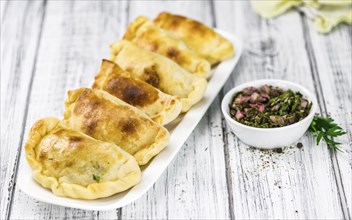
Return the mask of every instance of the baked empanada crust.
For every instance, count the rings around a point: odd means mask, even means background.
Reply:
[[[51,189],[54,194],[58,196],[68,197],[82,199],[94,199],[107,197],[130,188],[138,183],[141,177],[141,171],[134,157],[130,155],[114,144],[100,141],[92,138],[82,133],[66,127],[57,118],[44,118],[36,122],[31,129],[25,147],[27,161],[33,170],[33,178],[44,187]]]
[[[148,18],[143,16],[139,16],[130,24],[123,38],[134,43],[140,47],[157,53],[167,57],[171,59],[177,63],[182,67],[191,73],[206,78],[210,77],[211,71],[211,67],[209,62],[198,55],[187,47],[185,43],[179,38],[172,33],[166,30],[162,29],[157,26]]]
[[[86,88],[82,88],[68,92],[68,98],[65,103],[66,109],[64,113],[64,123],[69,127],[82,132],[100,140],[114,143],[119,146],[124,150],[135,157],[139,165],[144,165],[153,157],[166,147],[169,142],[169,132],[163,127],[150,119],[145,113],[102,90],[94,90]]]
[[[100,70],[96,77],[92,88],[95,89],[103,90],[120,99],[127,103],[136,107],[145,113],[154,121],[160,124],[166,124],[172,121],[180,114],[183,105],[178,97],[167,95],[149,84],[136,78],[132,77],[130,73],[121,69],[116,63],[107,60],[103,60]]]
[[[158,26],[169,31],[173,33],[184,41],[188,47],[209,61],[213,65],[233,56],[234,52],[234,46],[225,38],[219,34],[215,32],[212,28],[208,27],[200,22],[194,20],[186,17],[165,12],[161,12],[154,20],[154,23]]]
[[[121,40],[111,45],[111,51],[110,56],[112,61],[116,62],[121,68],[131,73],[135,77],[148,83],[166,93],[170,95],[181,97],[182,107],[182,112],[186,112],[195,104],[200,101],[204,94],[207,86],[207,81],[202,77],[191,74],[176,63],[170,59],[159,54],[140,48],[133,43],[125,40]]]

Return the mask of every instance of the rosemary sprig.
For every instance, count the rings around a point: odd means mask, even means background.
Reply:
[[[314,116],[312,123],[310,125],[309,130],[313,132],[316,138],[316,141],[317,145],[319,144],[322,139],[326,142],[329,148],[335,151],[337,150],[341,151],[342,150],[338,147],[341,143],[333,141],[334,136],[335,137],[341,136],[347,133],[339,126],[338,126],[330,116],[326,118],[318,116]]]

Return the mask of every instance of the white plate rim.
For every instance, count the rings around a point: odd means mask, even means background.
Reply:
[[[32,175],[32,171],[25,159],[25,157],[21,155],[19,173],[17,177],[18,187],[25,193],[31,197],[44,202],[60,206],[90,210],[100,211],[111,210],[119,208],[129,204],[140,198],[145,192],[151,188],[172,161],[187,139],[204,115],[233,71],[239,60],[243,50],[243,46],[242,42],[236,35],[229,32],[216,29],[216,31],[228,39],[235,47],[235,56],[220,63],[214,70],[213,76],[210,79],[203,99],[196,105],[192,107],[190,111],[185,114],[184,117],[170,133],[170,143],[160,154],[156,156],[148,166],[143,170],[141,182],[126,192],[120,193],[111,197],[95,200],[83,200],[60,197],[55,196],[50,190],[45,189],[33,180]],[[22,155],[26,154],[22,148]]]

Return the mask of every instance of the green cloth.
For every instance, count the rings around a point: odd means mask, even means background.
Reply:
[[[337,6],[324,6],[318,9],[318,16],[314,19],[314,23],[315,29],[319,32],[323,33],[327,33],[331,31],[334,27],[341,23],[343,23],[352,24],[352,12],[351,7]]]
[[[290,9],[294,6],[298,6],[303,4],[302,0],[273,0],[275,1],[269,0],[257,0],[250,3],[252,3],[252,7],[254,11],[264,18],[272,18],[284,13]]]
[[[331,31],[334,27],[341,23],[352,24],[352,0],[252,0],[252,7],[254,11],[264,18],[272,18],[280,15],[284,13],[294,7],[300,9],[310,9],[308,10],[301,10],[307,13],[309,13],[309,17],[313,18],[315,28],[318,32],[323,33],[327,33]]]
[[[302,0],[305,2],[309,4],[310,4],[314,3],[317,7],[324,6],[347,6],[352,4],[352,1],[350,0]]]

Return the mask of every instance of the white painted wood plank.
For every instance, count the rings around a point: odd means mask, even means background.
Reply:
[[[304,146],[301,150],[294,145],[285,148],[281,154],[273,151],[264,151],[250,148],[237,139],[226,126],[228,143],[226,153],[226,157],[230,166],[230,173],[232,185],[234,205],[233,215],[239,219],[266,219],[270,218],[301,219],[320,219],[324,218],[339,219],[343,218],[333,166],[331,162],[330,154],[325,145],[315,146],[313,136],[307,135],[300,139]],[[248,49],[256,45],[251,43],[252,39],[261,43],[258,48],[262,47],[262,52],[257,56],[245,50],[239,65],[229,83],[225,85],[224,92],[241,83],[262,78],[276,78],[289,80],[300,84],[314,92],[315,89],[302,30],[301,19],[298,13],[289,13],[272,21],[263,21],[253,13],[248,2],[242,1],[234,2],[215,2],[218,28],[235,31],[242,37]],[[277,47],[278,54],[266,57],[265,52],[270,52],[273,46]],[[272,41],[266,37],[269,33],[272,37]]]
[[[183,15],[191,18],[196,19],[210,26],[212,22],[211,11],[211,6],[210,2],[206,1],[193,2],[183,1],[174,1],[170,0],[162,1],[136,1],[131,1],[129,8],[129,20],[132,21],[138,16],[142,15],[147,16],[150,18],[154,18],[161,12],[166,11],[177,14]]]
[[[339,206],[332,165],[329,161],[330,155],[324,145],[315,147],[311,136],[302,139],[304,149],[289,148],[282,154],[250,149],[226,130],[226,136],[222,137],[221,116],[218,106],[220,102],[219,98],[214,101],[210,110],[189,139],[171,166],[150,191],[138,201],[122,209],[122,217],[135,219],[148,218],[228,218],[233,215],[238,218],[342,218],[342,212]],[[125,14],[126,5],[120,2],[113,5],[101,5],[96,2],[92,5],[81,2],[70,5],[66,2],[49,2],[50,17],[45,20],[45,30],[36,71],[26,127],[26,133],[34,120],[42,116],[55,115],[61,117],[66,90],[81,85],[89,86],[98,67],[100,58],[107,55],[108,48],[106,40],[114,41],[126,25]],[[258,57],[245,53],[239,66],[224,91],[230,89],[234,84],[265,77],[274,78],[279,77],[300,83],[310,89],[315,90],[310,72],[310,66],[305,49],[302,31],[298,15],[294,14],[277,19],[273,24],[284,30],[283,36],[289,40],[284,53],[273,58],[267,57]],[[119,212],[88,212],[49,205],[33,200],[16,190],[15,198],[11,217],[28,219],[41,218],[49,218],[60,219],[65,218],[99,219],[118,218]],[[273,28],[271,23],[267,24],[254,17],[246,3],[216,2],[217,26],[226,30],[235,30],[246,40],[257,32],[264,33]],[[203,21],[208,24],[212,23],[209,6],[204,2],[185,3],[181,2],[152,2],[132,2],[130,19],[141,14],[153,17],[161,10],[174,11]],[[225,168],[225,163],[230,164],[228,174],[232,195],[227,196]],[[343,169],[349,169],[350,156],[343,158]],[[223,138],[228,141],[226,148],[226,161],[223,157]],[[344,95],[348,88],[345,82],[337,95]],[[228,208],[228,200],[234,200],[232,215]],[[321,79],[329,85],[330,75],[326,74]],[[350,69],[350,64],[338,63],[346,66],[343,71]],[[299,58],[299,63],[292,58],[285,62],[289,56]],[[104,15],[95,14],[96,11],[105,11]],[[344,179],[351,176],[346,173],[342,173]],[[346,120],[346,116],[342,116],[340,121]],[[347,188],[351,183],[345,180]],[[317,43],[314,48],[322,47]],[[352,81],[344,76],[343,80]]]
[[[229,219],[228,201],[223,153],[223,146],[221,122],[221,117],[213,118],[214,114],[220,116],[219,105],[219,99],[216,99],[210,110],[204,117],[196,129],[185,144],[167,170],[150,190],[141,198],[132,204],[122,208],[122,219],[182,219],[186,218],[193,219]]]
[[[9,210],[12,197],[14,182],[14,173],[17,168],[17,158],[22,132],[22,123],[25,117],[26,111],[27,95],[30,87],[36,53],[40,36],[42,16],[44,11],[43,1],[37,1],[32,4],[25,2],[1,2],[1,9],[7,3],[6,13],[7,17],[3,17],[1,21],[1,117],[1,157],[0,161],[1,167],[0,180],[1,214],[0,218],[3,219],[7,216]]]
[[[347,134],[336,140],[342,143],[341,147],[344,152],[338,152],[332,155],[332,159],[334,164],[336,178],[339,185],[339,191],[341,199],[341,204],[343,205],[346,219],[350,219],[352,216],[352,161],[352,132],[351,127],[352,121],[351,117],[352,101],[352,43],[352,26],[342,25],[327,35],[320,35],[313,31],[310,31],[307,37],[311,37],[312,46],[315,52],[314,54],[318,73],[318,83],[322,90],[321,98],[324,102],[323,110],[326,114],[330,115],[346,130]],[[308,21],[307,25],[312,25]]]
[[[122,219],[213,219],[225,219],[229,218],[229,207],[226,183],[224,154],[223,149],[223,140],[219,105],[221,100],[216,99],[209,110],[169,167],[152,188],[141,198],[132,204],[122,208]],[[130,7],[130,17],[132,21],[137,15],[144,15],[152,18],[162,11],[166,10],[172,12],[185,15],[199,20],[211,26],[212,20],[209,2],[202,1],[190,2],[181,1],[175,2],[171,1],[153,2],[138,2],[132,1]]]
[[[6,9],[8,1],[0,1],[0,18],[2,22],[3,15]]]
[[[67,91],[82,86],[90,86],[99,67],[103,57],[108,57],[109,49],[109,44],[113,42],[119,34],[118,27],[124,23],[125,9],[125,2],[121,2],[79,1],[75,2],[63,1],[48,1],[47,6],[42,37],[37,60],[30,99],[28,113],[28,118],[25,125],[25,140],[32,124],[39,118],[49,116],[62,117]],[[16,187],[15,195],[13,201],[11,215],[11,219],[48,219],[52,218],[57,219],[70,218],[85,219],[114,219],[118,218],[119,213],[115,210],[107,212],[95,212],[61,207],[40,202],[30,198]],[[25,154],[22,152],[22,158]]]

